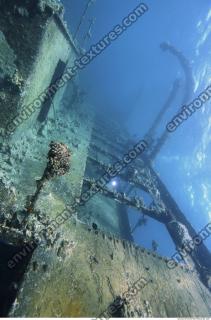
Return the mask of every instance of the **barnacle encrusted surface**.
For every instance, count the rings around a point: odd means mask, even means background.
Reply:
[[[169,223],[169,228],[171,228],[173,233],[175,234],[178,239],[178,243],[179,241],[181,246],[182,246],[189,243],[192,239],[192,238],[189,233],[185,225],[182,224],[177,221],[174,220]]]
[[[63,13],[64,9],[63,5],[58,1],[56,0],[39,0],[38,2],[38,6],[41,11],[43,12],[47,9],[49,9],[53,11],[53,13],[55,13],[59,14],[59,15]]]
[[[69,151],[67,146],[63,143],[55,142],[52,141],[50,144],[50,149],[48,155],[48,164],[46,170],[46,178],[49,179],[55,176],[61,176],[65,174],[69,171],[70,167],[70,151]]]
[[[55,142],[52,141],[50,144],[50,149],[48,153],[48,162],[45,170],[41,179],[36,181],[37,183],[37,188],[35,193],[33,196],[29,196],[27,200],[27,204],[26,206],[29,213],[33,211],[35,206],[35,204],[45,183],[49,180],[56,176],[62,176],[66,174],[69,170],[70,168],[70,151],[69,151],[67,146],[63,143]]]

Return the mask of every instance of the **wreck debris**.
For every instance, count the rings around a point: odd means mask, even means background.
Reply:
[[[160,45],[160,48],[164,51],[168,51],[175,56],[178,60],[184,72],[185,78],[185,87],[183,99],[181,105],[182,106],[183,106],[188,103],[192,96],[194,91],[194,80],[191,68],[191,66],[188,60],[183,54],[182,52],[181,52],[172,45],[166,42],[165,42]],[[159,139],[158,139],[156,144],[150,156],[150,160],[156,159],[155,158],[160,151],[169,136],[168,132],[165,130]],[[178,91],[179,87],[178,84],[174,83],[174,88],[172,89],[172,98],[170,99],[170,103]],[[182,110],[181,109],[180,107],[178,111]],[[163,110],[166,111],[166,108]]]
[[[156,252],[159,246],[157,242],[154,240],[152,240],[152,251],[155,252]]]
[[[25,234],[21,231],[17,229],[0,224],[0,229],[1,239],[2,239],[7,243],[11,245],[16,245],[16,246],[25,244],[29,241],[31,240],[28,233],[26,234]]]
[[[170,43],[164,42],[162,44],[161,42],[160,48],[164,51],[168,51],[175,56],[178,60],[184,72],[185,76],[186,84],[182,105],[188,103],[188,102],[191,98],[194,91],[194,80],[192,71],[191,66],[188,60],[181,51],[180,51],[172,45]]]
[[[14,74],[13,75],[9,80],[13,86],[17,88],[19,90],[21,90],[23,86],[24,81],[22,76],[20,74],[18,70],[16,69]]]
[[[96,223],[92,223],[92,227],[95,231],[96,229],[97,231],[98,227]]]
[[[161,140],[160,142],[161,138],[156,141],[155,141],[154,137],[155,133],[163,118],[165,114],[172,105],[177,95],[181,85],[181,81],[178,79],[176,79],[171,90],[169,95],[165,103],[155,119],[151,127],[145,137],[146,140],[151,142],[150,144],[151,146],[150,147],[152,151],[151,156],[150,154],[150,159],[154,159],[159,151],[158,151],[160,146]],[[153,147],[154,141],[156,144],[157,145]]]
[[[147,222],[147,220],[144,215],[138,220],[138,221],[133,228],[132,227],[131,233],[135,233],[134,232],[137,228],[142,226],[146,226]]]
[[[64,175],[69,171],[70,167],[70,151],[69,151],[67,146],[63,143],[55,142],[52,141],[50,144],[50,149],[48,155],[48,163],[43,175],[41,179],[36,181],[37,183],[37,188],[35,194],[31,197],[29,198],[29,202],[27,206],[27,209],[28,213],[33,212],[34,210],[35,204],[43,187],[45,183],[56,176],[60,176]]]
[[[188,231],[188,233],[192,238],[197,235],[194,229],[186,218],[184,214],[180,209],[159,176],[151,166],[149,156],[145,154],[140,159],[136,159],[134,163],[127,168],[118,173],[118,177],[123,181],[125,187],[125,182],[134,187],[135,191],[138,190],[146,192],[152,199],[151,203],[147,205],[143,203],[143,199],[131,196],[128,190],[124,187],[122,191],[126,191],[126,195],[124,192],[116,192],[105,186],[100,188],[99,192],[105,196],[127,206],[135,207],[140,212],[164,224],[177,248],[183,250],[181,247],[181,242],[185,241],[185,238],[177,236],[169,225],[173,220],[185,226]],[[119,161],[119,144],[116,140],[112,144],[106,141],[104,131],[109,132],[110,141],[114,141],[112,128],[104,123],[104,121],[98,122],[97,123],[97,129],[93,130],[94,134],[90,144],[90,152],[89,157],[90,165],[96,164],[94,172],[103,176],[106,170],[107,176],[111,176],[112,169],[113,165],[109,162]],[[210,273],[207,271],[210,270],[210,254],[203,242],[202,244],[189,254],[185,262],[192,267],[198,272],[203,283],[208,287],[210,282]],[[84,187],[91,187],[90,179],[84,178]],[[108,160],[108,163],[104,163],[104,154]],[[205,272],[201,271],[203,265],[205,268]],[[175,89],[177,89],[177,83],[175,83]],[[132,174],[127,175],[130,170]],[[118,136],[117,132],[115,135]]]
[[[124,307],[126,303],[126,299],[125,299],[120,296],[116,296],[118,297],[115,297],[114,301],[108,306],[107,313],[112,317],[124,317]]]
[[[174,100],[176,96],[181,85],[179,78],[174,81],[174,83],[168,98],[167,99],[164,105],[158,114],[156,118],[148,132],[148,136],[151,137],[153,136],[163,117],[166,111],[171,107],[172,103]]]
[[[96,1],[94,0],[88,0],[88,1],[85,8],[80,20],[74,35],[73,37],[74,41],[76,37],[85,18],[88,10],[91,5]]]
[[[177,244],[182,248],[186,245],[192,241],[192,238],[189,233],[186,227],[186,226],[179,222],[175,220],[172,221],[168,223],[169,230],[171,230],[172,234],[174,234],[177,239]]]
[[[48,158],[49,160],[44,174],[47,180],[48,180],[56,176],[60,176],[64,175],[68,172],[70,168],[70,163],[69,165],[70,159],[70,151],[69,151],[67,146],[63,143],[53,142],[53,140],[50,144],[50,149],[48,154]]]
[[[132,207],[136,208],[137,210],[142,212],[142,213],[154,218],[163,223],[166,219],[166,213],[165,208],[163,208],[158,206],[152,205],[151,204],[149,208],[146,204],[145,206],[143,199],[136,197],[130,197],[123,192],[120,192],[112,191],[107,187],[106,186],[100,188],[99,192],[104,195],[112,199],[113,199],[122,204],[125,204]],[[93,184],[93,179],[85,178],[84,180],[84,184],[86,184],[90,189]]]
[[[39,0],[38,4],[38,8],[41,12],[45,12],[46,10],[50,10],[50,12],[55,14],[62,15],[64,12],[64,8],[60,1],[54,0]]]
[[[83,47],[85,44],[87,39],[89,39],[89,41],[92,37],[92,28],[95,23],[96,19],[97,18],[91,18],[93,19],[89,19],[89,27],[87,33],[84,35],[83,40],[84,40]]]
[[[205,284],[206,284],[207,288],[211,291],[211,270],[206,269],[208,268],[203,267],[202,269],[201,276],[202,279]]]

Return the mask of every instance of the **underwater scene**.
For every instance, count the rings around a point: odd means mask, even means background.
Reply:
[[[211,318],[211,87],[211,0],[147,0],[143,2],[131,0],[0,0],[0,318],[89,318],[94,319],[131,318]]]

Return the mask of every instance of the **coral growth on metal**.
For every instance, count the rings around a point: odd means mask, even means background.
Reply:
[[[70,159],[71,155],[69,150],[67,146],[63,143],[56,142],[52,141],[50,144],[50,149],[48,155],[48,162],[47,166],[46,175],[47,179],[50,179],[56,176],[60,176],[64,175],[69,171],[70,167]]]

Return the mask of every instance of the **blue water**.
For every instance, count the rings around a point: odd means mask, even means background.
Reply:
[[[97,106],[101,113],[109,119],[115,117],[117,121],[125,125],[131,134],[136,134],[137,138],[142,138],[147,131],[166,100],[175,79],[179,77],[183,82],[183,87],[169,114],[160,125],[159,132],[164,131],[167,123],[180,107],[185,88],[183,71],[177,60],[170,53],[161,51],[160,42],[169,42],[176,48],[181,51],[190,62],[194,80],[194,91],[192,95],[192,100],[211,83],[210,71],[211,51],[211,2],[207,0],[162,0],[158,1],[150,0],[146,2],[150,10],[80,73],[80,80],[82,85],[87,92],[91,103]],[[173,133],[161,150],[153,164],[154,168],[168,188],[181,209],[197,231],[204,227],[211,219],[211,157],[210,130],[211,124],[210,101],[203,108],[199,110]],[[96,17],[96,22],[92,31],[92,38],[84,45],[85,49],[97,42],[136,7],[140,2],[136,0],[96,0],[95,4],[90,7],[85,21],[80,30],[77,39],[80,44],[84,44],[83,37],[88,28],[88,18]],[[158,252],[165,255],[172,255],[175,248],[164,226],[149,218],[148,224],[134,233],[134,238],[137,243],[150,248],[152,239],[156,240],[159,245]],[[87,1],[83,0],[72,1],[68,0],[63,0],[66,9],[65,18],[71,31],[75,31]],[[129,212],[131,227],[135,224],[140,215],[130,208]],[[211,249],[211,237],[205,241],[207,248]]]

